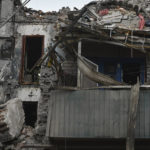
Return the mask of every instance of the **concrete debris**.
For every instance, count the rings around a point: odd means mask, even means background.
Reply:
[[[13,99],[2,105],[0,105],[0,142],[5,142],[15,139],[13,138],[17,138],[19,136],[23,126],[24,122],[24,113],[21,100],[16,98],[17,99]]]
[[[115,42],[128,48],[130,48],[138,50],[141,52],[145,53],[150,47],[149,41],[150,39],[149,38],[145,38],[145,36],[149,36],[150,32],[149,23],[150,22],[149,18],[148,9],[150,5],[148,0],[143,3],[141,1],[137,1],[137,4],[134,3],[130,1],[118,1],[114,0],[110,1],[104,0],[105,1],[92,2],[87,5],[81,10],[69,12],[68,15],[69,20],[72,21],[73,25],[72,31],[74,37],[78,37],[77,36],[81,38],[81,32],[86,32],[87,34],[83,37],[87,38],[92,35],[94,39],[104,40],[102,41],[108,40],[115,41]],[[66,29],[67,31],[67,27],[61,26],[61,24],[58,24],[62,27],[59,27],[59,31],[58,37],[59,37],[64,34],[61,31]],[[74,22],[78,17],[78,20],[75,24]],[[80,15],[83,10],[85,12]],[[71,24],[70,21],[68,26]],[[141,6],[142,3],[142,8]]]
[[[57,12],[55,11],[49,12],[51,11],[45,12],[41,11],[43,10],[36,11],[38,10],[34,10],[30,8],[24,7],[24,12],[26,17],[29,18],[40,20],[51,20],[55,21],[65,19],[69,18],[68,17],[67,15],[69,11],[70,13],[70,8],[68,7],[64,7]]]
[[[5,146],[5,150],[9,149],[14,150],[20,150],[22,146],[26,145],[27,144],[33,144],[33,143],[35,144],[36,142],[34,138],[35,133],[33,128],[29,126],[24,126],[21,133],[20,134],[18,138],[13,140],[14,141],[9,142],[9,145],[8,143],[4,143],[3,146],[4,148]]]

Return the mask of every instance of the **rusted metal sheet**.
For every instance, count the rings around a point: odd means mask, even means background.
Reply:
[[[107,89],[103,90],[91,90],[69,91],[53,91],[52,94],[51,99],[49,102],[49,113],[48,118],[47,131],[46,135],[50,137],[63,137],[86,138],[125,138],[127,135],[128,113],[129,111],[130,89],[114,90]],[[149,128],[150,120],[150,98],[149,100],[150,94],[150,90],[141,90],[140,93],[139,107],[137,115],[137,125],[135,133],[137,138],[150,138],[150,126]]]

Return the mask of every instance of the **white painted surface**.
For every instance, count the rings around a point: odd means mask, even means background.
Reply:
[[[40,88],[19,88],[17,91],[17,96],[15,96],[19,98],[23,101],[29,101],[38,102],[39,101],[41,96],[41,92]]]
[[[31,35],[44,35],[44,48],[50,47],[49,46],[51,42],[51,40],[54,36],[53,28],[53,24],[40,24],[42,25],[36,24],[18,24],[17,27],[17,36],[16,45],[15,47],[20,49],[21,47],[22,49],[22,38],[25,34],[26,36]]]

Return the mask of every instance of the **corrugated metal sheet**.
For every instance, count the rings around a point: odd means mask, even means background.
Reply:
[[[52,94],[51,99],[49,102],[49,111],[47,129],[47,136],[52,137],[64,137],[87,138],[125,138],[127,133],[128,113],[129,104],[130,96],[130,90],[82,90],[80,91],[53,91]],[[140,93],[140,100],[139,104],[138,113],[136,133],[136,137],[141,138],[150,138],[150,90],[142,90]]]

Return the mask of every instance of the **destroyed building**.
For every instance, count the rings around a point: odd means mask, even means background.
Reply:
[[[107,0],[93,1],[85,6],[80,10],[75,9],[73,12],[68,8],[63,8],[58,12],[47,12],[37,11],[24,7],[31,0],[27,0],[23,3],[19,0],[0,0],[0,19],[1,19],[0,32],[0,105],[0,141],[4,147],[12,142],[13,148],[9,149],[21,148],[25,147],[39,149],[37,148],[70,149],[96,149],[100,148],[111,149],[134,149],[134,139],[141,142],[135,143],[135,147],[140,143],[141,149],[147,144],[147,150],[149,148],[146,140],[150,138],[150,120],[149,111],[150,103],[149,99],[150,93],[150,16],[150,0]],[[15,133],[14,139],[9,139],[5,133],[13,127],[9,125],[16,121],[8,122],[9,117],[3,118],[14,111],[15,106],[20,112],[17,118],[22,118],[18,126],[18,132]],[[24,120],[25,114],[25,125],[34,128],[34,133],[28,133],[30,128],[24,128],[20,131]],[[21,136],[27,134],[33,138],[28,141]],[[24,110],[24,115],[21,109],[20,103],[18,100],[22,101],[22,105]],[[15,103],[11,103],[11,98],[14,99]],[[10,109],[11,104],[13,109]]]

